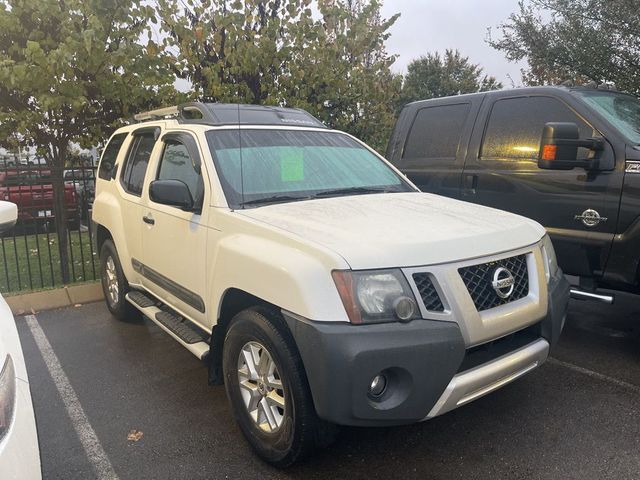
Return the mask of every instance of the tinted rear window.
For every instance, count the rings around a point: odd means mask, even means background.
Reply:
[[[142,192],[144,179],[149,161],[155,142],[154,134],[152,132],[137,135],[132,143],[127,160],[124,167],[124,171],[122,179],[123,185],[127,192],[140,196]]]
[[[470,108],[470,104],[457,104],[428,107],[419,110],[410,131],[403,154],[403,159],[455,159],[463,128]]]
[[[117,157],[127,135],[126,133],[122,133],[113,136],[111,140],[106,147],[101,160],[99,170],[99,178],[109,180],[112,178],[112,173],[116,163]]]

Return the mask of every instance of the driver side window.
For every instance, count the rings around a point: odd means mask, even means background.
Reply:
[[[586,138],[594,136],[593,128],[561,101],[550,97],[535,96],[531,97],[520,97],[503,99],[496,101],[492,108],[489,120],[485,132],[481,152],[481,160],[518,161],[527,160],[536,161],[538,154],[543,128],[547,122],[569,122],[577,124],[580,130],[580,138]],[[587,158],[589,151],[585,149],[579,149],[579,158]]]
[[[193,161],[185,145],[175,140],[168,140],[165,145],[161,160],[159,167],[157,180],[179,180],[186,184],[191,194],[192,198],[196,201],[202,196],[202,183],[201,176],[194,167]]]

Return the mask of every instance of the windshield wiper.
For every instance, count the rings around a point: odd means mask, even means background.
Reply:
[[[313,198],[354,194],[362,194],[387,193],[396,192],[401,191],[393,188],[367,187],[350,187],[346,188],[333,189],[319,192],[314,194]]]
[[[267,204],[280,203],[291,201],[307,200],[311,197],[305,196],[277,195],[275,196],[267,197],[256,199],[246,201],[242,203],[242,206],[249,205]]]
[[[242,206],[251,205],[282,203],[286,202],[308,200],[318,198],[355,194],[363,194],[386,193],[399,192],[406,191],[391,187],[349,187],[347,188],[332,189],[319,192],[309,196],[276,195],[268,197],[260,198],[246,201],[242,203]]]

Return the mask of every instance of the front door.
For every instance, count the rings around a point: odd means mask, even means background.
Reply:
[[[619,177],[613,168],[615,164],[614,151],[608,143],[601,154],[601,165],[610,166],[610,170],[590,171],[580,168],[569,170],[542,170],[537,167],[537,157],[543,128],[546,122],[573,122],[579,126],[582,139],[601,135],[588,122],[559,98],[547,96],[510,96],[496,99],[483,105],[479,120],[480,127],[474,132],[463,172],[461,199],[517,213],[535,220],[542,224],[551,235],[561,267],[567,274],[587,277],[601,274],[606,264],[616,227],[620,192]],[[581,149],[579,155],[590,155],[588,151]]]
[[[187,185],[195,202],[200,207],[195,211],[184,211],[177,207],[159,204],[149,199],[148,186],[145,193],[146,204],[143,208],[142,223],[142,240],[143,252],[139,265],[133,266],[143,272],[143,283],[145,287],[160,298],[167,299],[178,311],[205,326],[205,298],[206,246],[207,236],[206,217],[209,210],[201,207],[207,204],[207,193],[205,189],[196,140],[188,132],[178,134],[166,134],[161,138],[162,146],[158,161],[153,164],[147,179],[147,184],[156,179],[167,179],[180,180]]]

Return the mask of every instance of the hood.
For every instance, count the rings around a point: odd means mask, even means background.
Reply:
[[[353,269],[421,266],[469,259],[524,247],[540,240],[545,233],[544,227],[533,221],[511,213],[426,193],[409,192],[405,193],[373,194],[320,199],[272,205],[238,211],[243,215],[286,231],[330,249],[342,256]]]

